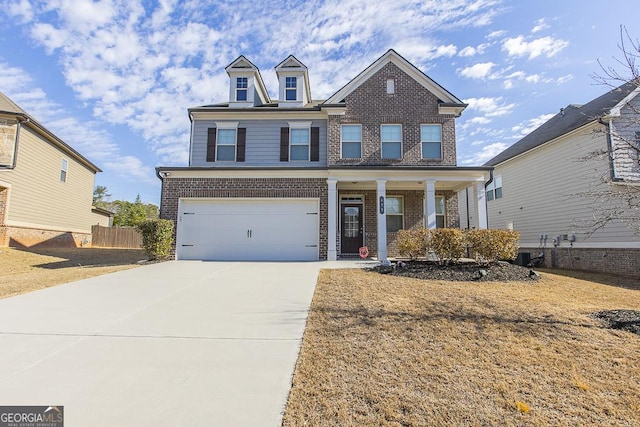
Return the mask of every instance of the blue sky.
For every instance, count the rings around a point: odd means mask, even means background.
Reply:
[[[589,1],[505,0],[284,1],[62,0],[35,1],[0,0],[0,89],[61,138],[105,170],[96,177],[96,184],[108,186],[113,199],[133,200],[138,192],[145,202],[159,203],[160,189],[154,166],[187,165],[189,134],[188,107],[228,100],[228,78],[223,68],[242,53],[259,67],[271,96],[276,99],[277,84],[274,67],[291,53],[308,66],[313,99],[326,99],[391,47],[459,98],[470,105],[457,122],[458,165],[480,165],[535,128],[568,104],[583,104],[608,90],[590,77],[601,70],[598,61],[615,66],[614,56],[619,58],[620,25],[625,25],[634,39],[640,37],[637,19],[640,8],[636,0]]]

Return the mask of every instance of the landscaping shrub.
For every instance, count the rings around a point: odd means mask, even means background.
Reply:
[[[429,231],[429,247],[439,259],[441,263],[456,262],[462,257],[465,251],[465,236],[462,230],[450,228],[441,228],[437,229],[433,229]]]
[[[471,230],[466,233],[467,242],[473,249],[477,262],[494,263],[499,260],[513,260],[517,257],[518,253],[520,233],[512,230],[494,229],[480,229],[476,230]]]
[[[400,230],[397,235],[397,247],[400,255],[410,258],[412,260],[422,256],[426,256],[428,243],[429,230],[425,228],[419,228],[421,229]]]
[[[141,223],[137,226],[142,234],[142,245],[145,251],[151,260],[155,260],[165,258],[169,256],[171,246],[173,239],[174,222],[170,220],[160,219],[156,219],[152,220],[148,220]]]

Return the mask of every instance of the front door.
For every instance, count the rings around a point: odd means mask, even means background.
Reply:
[[[342,205],[341,210],[341,254],[358,254],[359,248],[363,246],[363,233],[362,212],[363,206],[359,204],[355,204],[351,205]]]

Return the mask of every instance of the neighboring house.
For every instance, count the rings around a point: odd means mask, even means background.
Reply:
[[[530,253],[534,256],[545,253],[545,266],[561,268],[622,273],[640,275],[640,240],[623,221],[613,221],[593,233],[594,208],[601,202],[597,192],[616,192],[622,194],[630,189],[636,192],[640,181],[636,150],[630,150],[626,142],[637,143],[640,129],[640,117],[637,113],[640,103],[639,90],[635,84],[626,84],[599,97],[584,105],[569,105],[541,126],[508,148],[484,165],[494,167],[493,181],[487,186],[487,198],[490,228],[513,228],[521,233],[521,252]]]
[[[360,248],[367,246],[370,255],[382,259],[397,254],[395,243],[398,230],[425,227],[459,227],[458,191],[472,186],[472,202],[480,213],[477,227],[486,228],[486,207],[484,191],[491,167],[456,167],[455,120],[467,106],[391,49],[325,101],[312,101],[308,68],[292,55],[274,67],[279,83],[279,102],[271,100],[257,67],[242,55],[225,68],[229,76],[229,102],[190,108],[191,138],[188,167],[159,167],[156,172],[162,181],[161,217],[176,221],[176,255],[178,259],[234,260],[319,260],[358,256]]]
[[[115,215],[114,213],[106,209],[95,206],[92,206],[91,210],[92,214],[92,225],[99,225],[105,227],[109,227],[113,226],[113,219]]]
[[[91,225],[97,222],[92,211],[92,200],[95,175],[100,169],[56,136],[23,110],[4,94],[0,93],[0,246],[30,247],[36,245],[61,246],[83,246],[91,244]]]

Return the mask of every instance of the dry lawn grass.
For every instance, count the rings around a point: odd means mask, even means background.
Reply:
[[[20,250],[12,248],[1,248],[0,253],[0,298],[8,297],[86,278],[131,268],[138,266],[137,261],[148,259],[143,250],[131,249],[73,248],[57,248]]]
[[[425,281],[356,270],[326,270],[321,273],[309,317],[283,424],[287,426],[359,425],[422,426],[565,425],[640,426],[640,336],[626,332],[605,329],[587,315],[598,310],[622,308],[640,310],[640,291],[611,286],[546,273],[538,283],[481,283]]]

